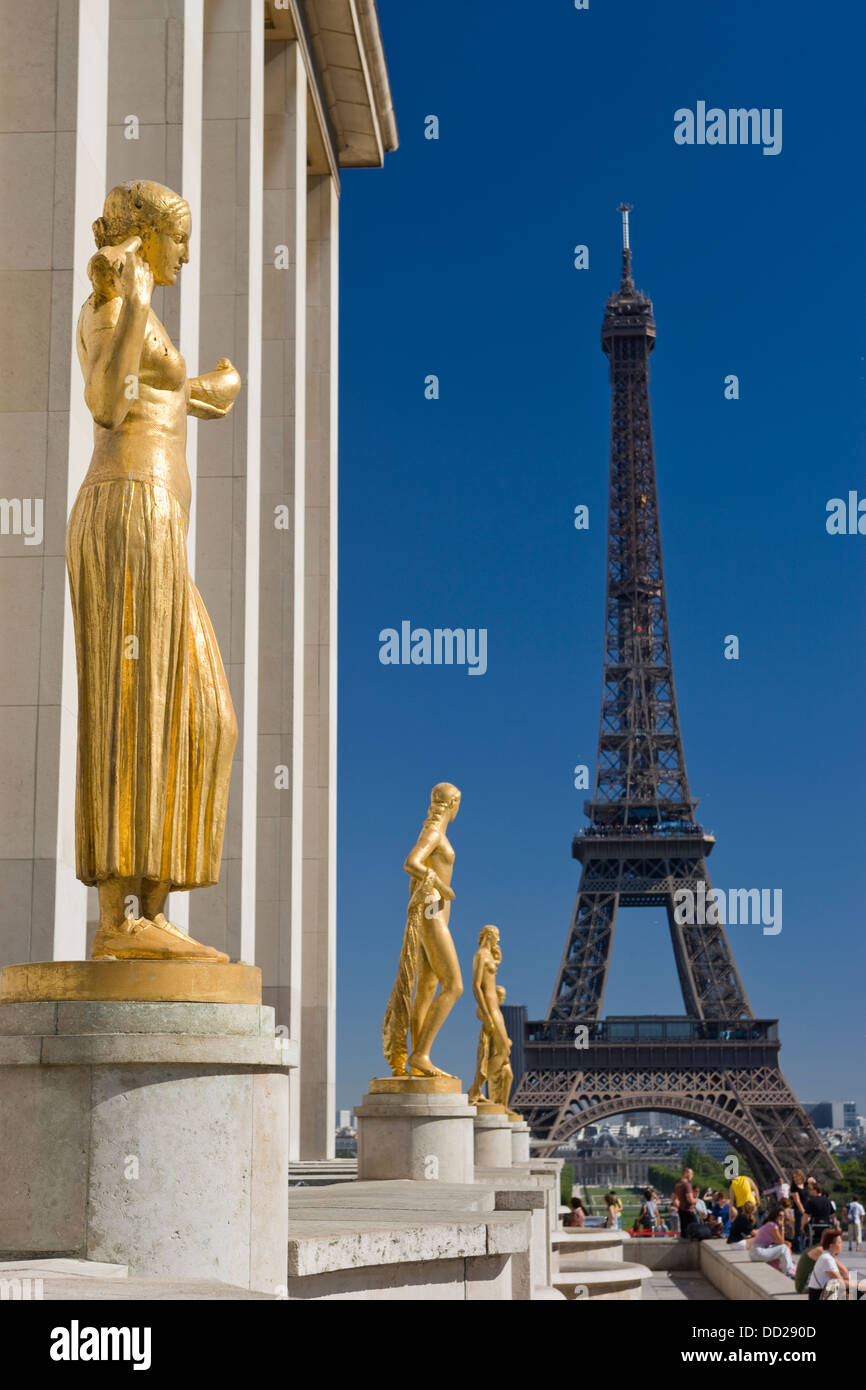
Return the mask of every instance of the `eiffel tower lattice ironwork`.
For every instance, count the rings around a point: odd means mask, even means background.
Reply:
[[[518,1045],[512,1062],[518,1082],[512,1101],[550,1151],[582,1128],[614,1114],[652,1110],[687,1115],[723,1135],[748,1158],[757,1179],[768,1184],[795,1165],[830,1179],[840,1173],[779,1069],[777,1022],[755,1019],[721,921],[690,924],[678,921],[676,892],[689,889],[697,903],[712,901],[706,860],[716,841],[697,821],[686,770],[675,695],[665,595],[649,396],[649,357],[657,339],[651,300],[634,288],[629,239],[629,207],[623,205],[622,283],[607,301],[601,344],[610,361],[612,400],[604,675],[595,790],[583,808],[591,823],[573,839],[573,855],[583,865],[575,909],[546,1021],[527,1023],[525,1009],[508,1009]],[[686,1014],[683,1018],[600,1018],[618,907],[665,906]]]

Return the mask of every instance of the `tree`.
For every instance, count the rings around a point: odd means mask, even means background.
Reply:
[[[562,1205],[570,1207],[573,1190],[574,1178],[573,1170],[570,1164],[566,1163],[561,1170],[560,1179],[560,1197]]]

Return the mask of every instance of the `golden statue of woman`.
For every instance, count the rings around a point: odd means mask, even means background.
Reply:
[[[477,1016],[481,1023],[475,1079],[468,1095],[469,1104],[477,1104],[485,1100],[482,1091],[486,1082],[488,1091],[487,1102],[507,1107],[514,1075],[509,1061],[512,1044],[506,1029],[500,1006],[505,998],[505,988],[496,984],[496,974],[502,958],[498,928],[488,924],[479,933],[478,948],[473,959],[473,990],[477,1004]]]
[[[433,787],[428,813],[417,841],[403,865],[412,882],[398,971],[383,1021],[383,1050],[394,1077],[417,1076],[450,1076],[433,1065],[429,1056],[433,1041],[463,989],[458,958],[449,927],[454,851],[447,837],[447,828],[458,813],[461,793],[454,785],[444,782]]]
[[[222,660],[206,608],[188,572],[186,547],[192,486],[185,458],[186,416],[218,420],[228,413],[240,387],[238,372],[223,358],[214,372],[190,380],[184,360],[150,305],[153,285],[172,285],[188,257],[191,210],[179,194],[148,180],[115,186],[93,228],[98,250],[87,269],[94,289],[78,316],[77,348],[95,433],[92,460],[67,522],[66,553],[76,640],[79,703],[76,814],[77,877],[99,889],[99,925],[92,957],[227,961],[229,956],[195,941],[164,917],[167,893],[214,884],[218,877],[237,725]]]

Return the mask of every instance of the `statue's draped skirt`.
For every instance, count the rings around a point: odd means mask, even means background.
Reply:
[[[218,878],[237,725],[219,648],[203,601],[188,573],[186,546],[188,515],[175,494],[162,484],[130,479],[83,484],[68,520],[66,550],[76,641],[78,681],[78,761],[76,807],[76,854],[78,878],[91,885],[109,877],[152,879],[182,890],[215,883]]]

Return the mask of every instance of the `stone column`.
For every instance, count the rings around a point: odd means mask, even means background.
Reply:
[[[80,391],[80,372],[72,358],[73,306],[81,293],[86,227],[76,213],[76,195],[102,198],[104,181],[107,0],[41,4],[38,9],[5,0],[0,5],[0,146],[6,191],[0,218],[0,307],[4,328],[0,344],[0,449],[4,461],[0,522],[0,648],[5,654],[0,709],[0,961],[50,959],[55,949],[55,911],[72,945],[84,945],[86,893],[75,879],[73,825],[75,744],[74,663],[70,612],[65,595],[65,527],[71,475],[88,440],[78,441],[79,418],[70,416],[70,403]],[[87,84],[76,83],[80,50],[92,73]]]
[[[303,891],[301,1066],[303,1081],[300,1138],[301,1157],[331,1158],[334,1154],[336,1043],[336,770],[337,553],[337,372],[338,192],[331,174],[321,174],[308,179],[307,308],[306,514],[304,636],[305,699],[304,710]]]
[[[307,77],[297,42],[270,42],[265,55],[263,342],[262,461],[259,692],[259,743],[261,779],[258,813],[258,846],[256,891],[258,956],[266,978],[264,998],[275,1007],[279,1021],[295,1041],[301,1032],[302,854],[304,674],[306,378],[307,230]],[[290,1106],[291,1157],[299,1157],[300,1087],[293,1079]]]
[[[243,861],[256,851],[250,841],[249,798],[257,776],[255,748],[250,749],[250,721],[246,716],[247,658],[257,661],[256,609],[249,610],[246,600],[247,578],[259,559],[254,545],[251,553],[247,510],[250,490],[255,496],[255,480],[248,477],[249,438],[261,403],[255,350],[250,351],[250,302],[260,264],[250,265],[251,205],[250,158],[254,127],[249,3],[222,5],[209,1],[204,5],[201,146],[201,225],[199,343],[198,362],[187,365],[196,372],[213,368],[220,356],[228,355],[239,369],[244,384],[228,420],[200,425],[196,489],[195,574],[221,649],[239,726],[239,737],[234,759],[219,883],[189,894],[189,929],[193,935],[238,957],[254,960],[255,939],[248,916],[242,922]],[[258,536],[257,518],[252,540]]]

